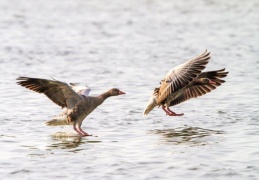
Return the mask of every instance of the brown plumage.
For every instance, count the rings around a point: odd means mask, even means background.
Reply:
[[[189,84],[184,88],[180,91],[180,93],[176,98],[171,101],[169,106],[173,106],[185,101],[189,99],[198,97],[210,92],[215,89],[223,83],[226,82],[223,80],[219,78],[223,78],[227,76],[228,72],[225,72],[225,69],[222,69],[220,70],[205,72],[202,73]]]
[[[77,93],[66,83],[60,81],[44,79],[24,77],[19,77],[17,84],[34,91],[39,93],[43,93],[51,100],[58,105],[66,109],[63,113],[51,120],[46,123],[48,125],[60,125],[73,124],[74,130],[84,137],[89,135],[81,129],[81,125],[83,120],[98,106],[102,104],[108,97],[120,95],[125,94],[125,93],[116,88],[114,88],[96,97],[90,96],[81,95]],[[78,128],[75,126],[78,125]]]
[[[226,81],[220,79],[227,76],[228,72],[225,72],[225,69],[218,70],[214,71],[202,72],[205,67],[209,61],[210,57],[210,53],[206,51],[195,58],[184,63],[180,65],[169,71],[165,77],[160,83],[161,84],[159,88],[155,88],[153,95],[149,100],[147,107],[144,113],[146,115],[156,106],[162,106],[162,108],[166,113],[167,115],[174,116],[180,116],[184,114],[177,114],[170,110],[168,107],[176,105],[189,99],[197,97],[205,94],[210,92],[218,86],[219,86]]]
[[[165,77],[161,82],[161,84],[159,88],[159,92],[157,96],[157,104],[161,104],[162,103],[173,93],[183,88],[191,82],[193,81],[193,79],[197,77],[205,67],[208,62],[210,58],[210,53],[206,51],[204,53],[191,60],[190,60],[185,63],[180,65],[173,69],[169,71]]]
[[[55,103],[63,108],[66,107],[70,109],[70,108],[75,106],[75,104],[84,98],[78,94],[67,84],[66,83],[54,80],[43,79],[35,78],[24,77],[21,77],[17,78],[18,82],[16,83],[31,90],[39,93],[43,93],[51,100]]]

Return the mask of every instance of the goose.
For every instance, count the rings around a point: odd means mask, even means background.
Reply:
[[[61,125],[68,125],[72,124],[75,131],[81,136],[91,136],[91,135],[82,130],[81,127],[83,120],[94,110],[105,101],[108,97],[122,95],[126,93],[116,88],[113,88],[106,92],[98,96],[89,96],[90,88],[83,87],[79,85],[71,83],[70,85],[64,82],[53,80],[36,78],[24,77],[17,77],[17,84],[22,86],[28,89],[36,92],[45,94],[47,97],[62,108],[65,110],[62,113],[51,120],[45,123],[50,126]]]
[[[228,73],[223,69],[211,71],[203,72],[202,71],[208,63],[210,58],[210,53],[206,50],[205,52],[190,60],[171,69],[161,81],[160,83],[160,87],[154,89],[154,91],[152,95],[149,99],[145,110],[143,114],[145,116],[157,106],[162,108],[168,116],[183,116],[183,113],[176,113],[172,111],[169,107],[174,106],[190,99],[198,97],[208,93],[215,89],[226,81],[220,79],[226,77]]]

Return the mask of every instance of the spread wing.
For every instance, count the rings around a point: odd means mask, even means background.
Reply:
[[[228,72],[225,71],[225,69],[220,69],[222,70],[218,70],[206,72],[202,72],[196,79],[203,78],[208,78],[217,84],[196,85],[192,83],[191,83],[185,88],[181,90],[179,96],[178,96],[170,102],[170,106],[173,106],[185,101],[189,99],[198,97],[210,92],[215,89],[223,83],[225,82],[225,81],[221,79],[227,76]]]
[[[207,78],[217,83],[215,84],[218,86],[225,82],[225,81],[220,78],[222,78],[226,77],[228,73],[228,72],[225,71],[225,68],[223,69],[212,71],[203,72],[197,76],[197,79],[203,78]]]
[[[193,59],[188,61],[183,64],[180,65],[169,71],[165,77],[161,82],[161,87],[160,85],[159,91],[157,95],[157,104],[160,104],[165,100],[173,93],[183,88],[193,81],[193,79],[197,77],[205,67],[208,62],[210,58],[210,53],[206,50],[205,52]]]
[[[83,99],[83,97],[78,94],[73,90],[71,88],[69,85],[63,82],[58,81],[54,80],[41,79],[37,78],[24,77],[21,77],[17,78],[18,82],[16,83],[24,87],[39,93],[43,93],[51,100],[55,103],[63,108],[66,107],[69,109],[74,107],[77,103]]]

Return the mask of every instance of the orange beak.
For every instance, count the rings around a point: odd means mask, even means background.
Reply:
[[[216,84],[216,82],[209,80],[209,84]]]
[[[119,95],[127,94],[125,92],[119,91]]]

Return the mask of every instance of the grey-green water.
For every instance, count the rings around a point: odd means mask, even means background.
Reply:
[[[229,1],[219,0],[177,1],[139,0],[125,1],[46,0],[35,1],[31,0],[1,0],[0,5],[0,64],[1,68],[0,105],[0,173],[2,179],[259,179],[259,70],[259,10],[259,2],[255,0],[245,1],[237,0]],[[50,135],[59,131],[72,132],[72,127],[47,127],[42,123],[60,112],[60,108],[48,100],[45,96],[27,90],[14,84],[18,76],[49,78],[53,77],[66,82],[81,82],[92,88],[92,94],[100,94],[113,87],[119,88],[127,93],[125,96],[112,97],[85,119],[82,128],[95,137],[54,138]],[[142,114],[149,96],[169,69],[203,52],[206,48],[212,52],[212,58],[206,70],[220,69],[224,67],[230,72],[226,83],[213,92],[200,98],[191,100],[172,108],[176,112],[186,114],[181,117],[167,117],[162,110],[157,108],[144,118]]]

